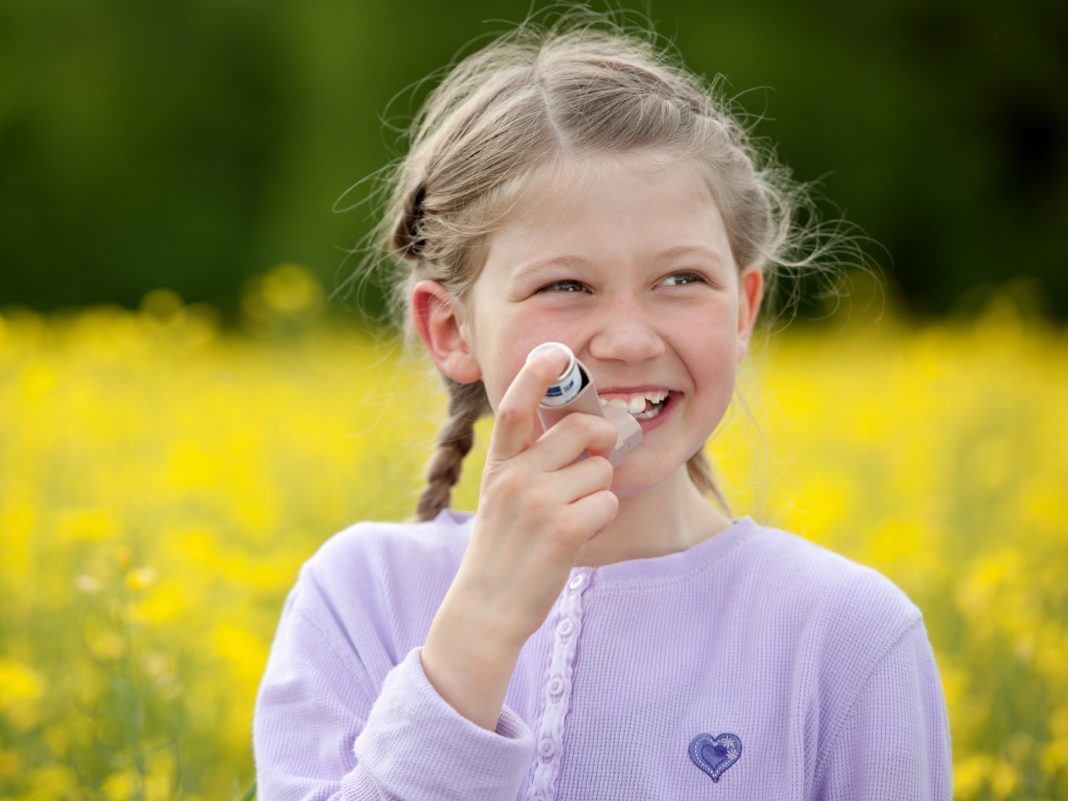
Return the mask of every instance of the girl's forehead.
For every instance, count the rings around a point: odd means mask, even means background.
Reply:
[[[529,231],[562,224],[567,227],[579,217],[595,217],[614,212],[622,214],[671,208],[713,207],[718,218],[718,209],[703,170],[694,158],[661,151],[634,151],[622,153],[584,153],[566,154],[534,168],[515,184],[511,200],[496,233],[514,232],[518,229]]]
[[[517,203],[541,201],[548,197],[574,197],[580,190],[588,187],[618,182],[630,178],[643,185],[647,182],[676,178],[681,175],[692,176],[692,189],[705,188],[702,172],[695,158],[658,150],[637,150],[624,152],[579,152],[563,153],[544,163],[534,166],[518,183],[516,199]]]
[[[729,253],[723,219],[707,184],[693,160],[662,154],[604,154],[582,159],[574,157],[536,169],[521,186],[500,226],[488,237],[485,267],[503,269],[514,275],[518,266],[544,260],[648,260],[655,254],[689,245]]]

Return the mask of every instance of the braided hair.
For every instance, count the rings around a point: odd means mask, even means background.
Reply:
[[[449,400],[448,407],[448,418],[439,433],[434,451],[427,465],[426,471],[427,485],[420,495],[416,506],[416,518],[422,521],[434,519],[450,502],[452,489],[460,478],[463,459],[472,448],[474,441],[474,423],[490,410],[482,381],[464,384],[445,378]]]

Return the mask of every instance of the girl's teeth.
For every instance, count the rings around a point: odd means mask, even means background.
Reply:
[[[657,407],[669,397],[669,391],[656,391],[633,396],[629,400],[624,397],[600,398],[601,404],[605,406],[611,406],[627,410],[631,414],[643,419],[654,416],[659,411]],[[646,412],[647,401],[652,407]]]
[[[629,399],[623,397],[599,398],[602,405],[623,409],[639,420],[651,419],[659,415],[670,393],[666,391],[655,391],[634,396]],[[649,409],[645,410],[648,403]]]

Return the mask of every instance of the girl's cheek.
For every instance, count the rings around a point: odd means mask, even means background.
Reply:
[[[565,310],[543,310],[531,314],[524,326],[527,332],[537,332],[535,336],[540,336],[539,342],[549,340],[577,341],[595,329],[597,317],[588,313],[584,314],[572,309]]]

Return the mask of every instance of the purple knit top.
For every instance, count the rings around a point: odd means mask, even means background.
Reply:
[[[422,670],[419,653],[432,620],[457,570],[470,532],[471,516],[445,511],[428,524],[359,523],[334,536],[305,564],[285,604],[257,701],[253,734],[260,799],[382,799],[455,801],[697,799],[763,801],[794,799],[951,799],[950,738],[940,681],[920,612],[898,588],[878,573],[786,532],[760,526],[748,518],[681,553],[574,570],[547,619],[522,649],[495,732],[463,718],[436,693]]]

